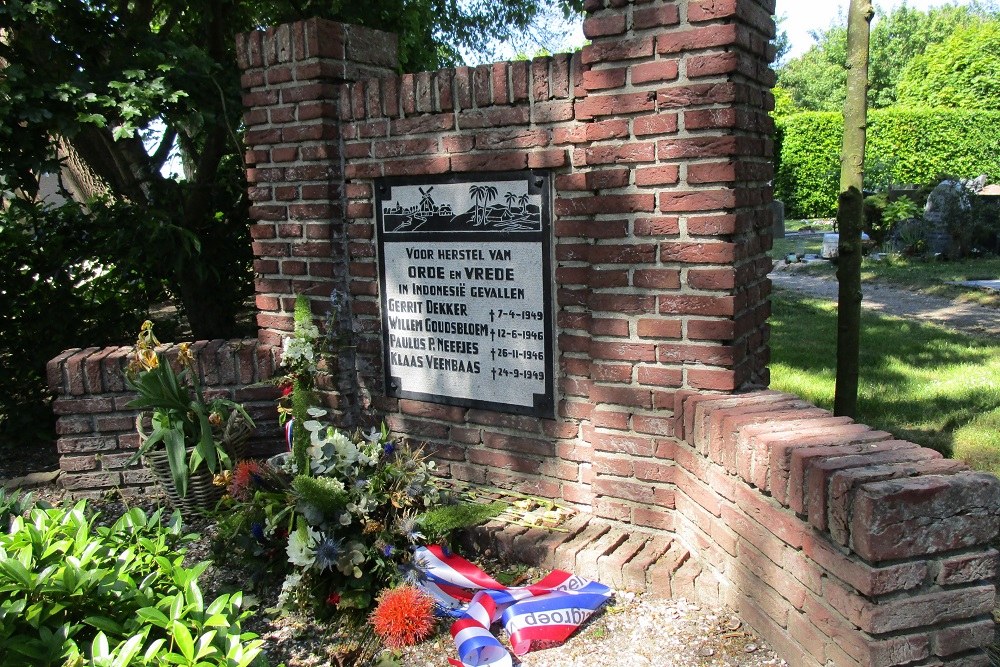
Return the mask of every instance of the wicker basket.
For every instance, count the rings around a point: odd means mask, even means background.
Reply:
[[[166,451],[162,448],[157,448],[146,453],[144,459],[163,489],[171,505],[180,510],[201,513],[214,509],[225,492],[225,488],[214,484],[214,474],[203,464],[198,466],[197,470],[189,473],[187,495],[181,498],[173,480]],[[225,426],[221,441],[233,464],[245,458],[247,449],[247,444],[253,428],[238,412],[232,412]],[[140,438],[145,440],[145,435],[140,427]],[[187,449],[185,455],[189,457],[193,447]]]

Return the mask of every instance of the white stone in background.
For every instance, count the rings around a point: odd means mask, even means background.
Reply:
[[[7,490],[35,488],[53,483],[59,478],[62,472],[61,470],[55,470],[43,472],[34,472],[24,476],[14,478],[3,483],[3,488]]]

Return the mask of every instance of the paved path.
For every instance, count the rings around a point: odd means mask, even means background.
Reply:
[[[947,298],[919,293],[879,284],[862,283],[863,308],[899,317],[912,318],[968,333],[996,337],[1000,337],[1000,310],[973,303],[958,302]],[[775,288],[791,290],[817,297],[836,300],[839,286],[834,278],[815,275],[794,271],[774,271],[769,275]]]

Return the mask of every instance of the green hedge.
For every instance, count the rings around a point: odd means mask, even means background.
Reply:
[[[944,174],[970,178],[985,173],[994,181],[1000,174],[1000,112],[898,108],[869,111],[866,157],[866,174],[888,177],[895,183],[925,184]],[[840,172],[839,158],[842,132],[842,118],[839,113],[805,112],[777,119],[780,150],[775,185],[775,197],[784,201],[788,218],[835,216]]]

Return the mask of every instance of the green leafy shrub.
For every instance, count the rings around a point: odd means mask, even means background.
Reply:
[[[787,218],[832,216],[835,211],[837,188],[839,181],[839,157],[842,134],[842,120],[837,113],[808,112],[775,119],[781,140],[775,182],[775,197],[784,202]],[[831,200],[831,183],[833,187]]]
[[[911,199],[905,196],[889,201],[888,193],[880,192],[865,198],[865,229],[875,243],[880,246],[885,242],[888,236],[898,223],[909,220],[917,219],[922,216],[922,209]]]
[[[968,179],[984,173],[994,180],[1000,177],[1000,153],[994,149],[1000,144],[1000,112],[927,109],[892,108],[870,111],[866,149],[866,165],[887,165],[889,173],[880,180],[897,183],[928,183],[944,173]],[[775,197],[784,201],[788,217],[830,217],[835,215],[839,182],[839,155],[843,128],[841,115],[836,113],[807,112],[776,119],[781,139],[781,144],[775,183]]]
[[[246,666],[260,653],[261,642],[242,632],[241,595],[223,596],[206,605],[197,582],[207,563],[184,568],[184,545],[194,537],[182,534],[179,513],[164,525],[160,510],[149,515],[134,507],[109,526],[98,526],[96,517],[88,515],[85,500],[71,507],[31,508],[26,515],[13,515],[8,530],[0,536],[0,665],[73,665],[88,661],[97,666],[164,665]]]
[[[14,198],[0,208],[0,255],[9,261],[0,262],[0,384],[6,389],[0,397],[0,447],[9,441],[21,443],[52,436],[54,421],[47,401],[46,362],[66,348],[126,342],[142,320],[148,304],[161,296],[161,285],[149,281],[143,274],[151,244],[169,246],[178,242],[167,228],[152,221],[135,219],[135,211],[127,205],[95,201],[89,203],[89,211],[74,203],[61,206],[34,205]]]

